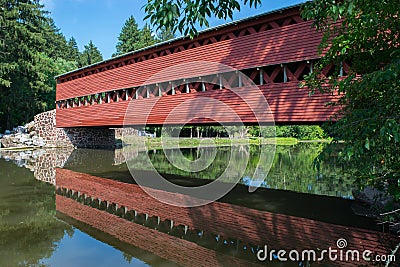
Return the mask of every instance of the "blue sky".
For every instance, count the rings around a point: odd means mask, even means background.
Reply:
[[[40,0],[45,5],[45,9],[51,12],[50,16],[53,18],[57,26],[68,40],[72,35],[76,38],[80,51],[91,39],[99,49],[103,55],[104,59],[108,59],[115,50],[118,36],[125,21],[130,15],[134,16],[141,28],[146,23],[143,20],[145,14],[142,7],[148,0]],[[234,20],[240,19],[273,10],[303,2],[305,0],[262,0],[262,5],[256,9],[247,7],[243,7],[241,11],[234,14]],[[210,26],[216,26],[224,23],[227,21],[218,20],[212,17],[210,20]]]

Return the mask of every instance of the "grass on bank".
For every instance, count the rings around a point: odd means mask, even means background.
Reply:
[[[247,144],[265,144],[288,145],[290,146],[295,145],[299,142],[296,138],[259,138],[255,137],[247,139],[237,138],[233,139],[225,138],[181,138],[177,139],[173,138],[167,138],[163,139],[159,137],[157,138],[145,138],[144,136],[145,140],[145,144],[147,149],[151,149],[172,148],[179,146],[180,147],[196,147],[200,145],[206,146],[213,143],[217,146],[225,146]],[[134,138],[125,140],[125,143],[133,145],[139,140]]]

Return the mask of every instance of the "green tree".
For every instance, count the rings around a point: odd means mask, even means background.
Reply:
[[[64,36],[56,26],[52,18],[47,17],[45,21],[44,22],[43,29],[42,33],[46,43],[44,52],[51,58],[53,59],[62,58],[66,58],[68,55],[67,46],[67,42]]]
[[[10,128],[21,122],[26,122],[32,118],[40,108],[43,99],[38,98],[38,93],[50,91],[52,88],[47,86],[43,66],[40,65],[41,57],[41,51],[45,50],[46,41],[43,34],[46,18],[39,1],[0,0],[1,5],[0,14],[0,60],[1,64],[0,71],[0,126],[3,130],[6,128]]]
[[[102,54],[100,52],[97,47],[93,44],[92,40],[90,40],[88,44],[84,46],[84,49],[81,54],[80,59],[81,57],[80,64],[81,67],[97,63],[98,62],[103,60]]]
[[[118,42],[116,46],[116,53],[112,55],[115,56],[130,52],[138,49],[141,48],[140,43],[140,31],[138,27],[138,25],[134,17],[130,16],[127,20],[123,26],[120,34],[118,38]]]
[[[145,7],[147,15],[144,19],[150,19],[151,24],[156,25],[158,30],[164,27],[173,31],[174,33],[178,31],[185,35],[189,34],[193,37],[197,32],[196,25],[199,24],[201,28],[204,26],[209,27],[208,18],[215,17],[221,19],[232,19],[235,11],[240,11],[241,5],[248,5],[251,7],[256,7],[261,4],[261,0],[243,0],[239,1],[235,0],[210,0],[196,1],[166,0],[149,0]]]
[[[384,188],[398,200],[400,196],[400,189],[398,180],[400,176],[400,98],[399,94],[400,90],[400,56],[398,35],[400,31],[400,23],[399,19],[400,1],[396,0],[384,0],[379,2],[372,0],[345,0],[341,1],[325,0],[319,0],[305,3],[302,14],[305,18],[314,20],[316,28],[325,34],[320,46],[321,51],[326,51],[313,73],[306,78],[306,84],[313,90],[328,91],[337,90],[344,94],[339,104],[343,107],[339,114],[337,122],[326,126],[328,131],[334,138],[334,142],[345,141],[345,146],[341,153],[342,159],[350,163],[354,169],[352,173],[361,186],[368,184]],[[320,71],[330,64],[335,64],[336,70],[330,77],[324,77]],[[340,67],[344,62],[350,65],[347,78],[340,78]]]
[[[67,45],[67,54],[65,59],[76,63],[76,66],[78,66],[80,61],[80,54],[76,40],[74,37],[72,37],[68,40]]]
[[[38,0],[0,0],[0,80],[0,131],[11,128],[19,124],[29,122],[35,114],[54,108],[55,92],[55,85],[54,76],[75,68],[74,63],[65,59],[67,43],[64,37],[59,31]]]
[[[125,23],[118,38],[118,42],[116,46],[116,53],[114,53],[112,57],[123,54],[143,48],[155,44],[156,41],[152,34],[151,30],[148,24],[146,23],[143,29],[139,29],[138,25],[136,21],[133,16],[130,16]]]
[[[176,36],[171,29],[165,27],[161,27],[157,34],[157,42],[162,42],[170,40],[176,38]]]
[[[147,22],[141,31],[140,38],[140,42],[142,47],[141,48],[147,47],[155,44],[156,42],[156,40],[153,35],[149,25],[148,26]]]

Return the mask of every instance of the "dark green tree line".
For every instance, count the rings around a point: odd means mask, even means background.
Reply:
[[[81,67],[93,64],[103,60],[102,54],[101,53],[91,40],[90,40],[88,44],[84,46],[84,49],[80,55],[80,59],[78,63],[80,67]]]
[[[155,44],[156,43],[166,41],[175,38],[175,34],[168,28],[164,27],[160,28],[156,35],[153,34],[149,24],[146,23],[142,29],[140,29],[134,17],[130,16],[126,21],[123,26],[120,33],[118,38],[118,42],[116,46],[116,52],[112,55],[113,57],[144,48]]]
[[[134,17],[130,16],[126,21],[123,26],[120,33],[118,38],[118,42],[116,46],[116,53],[113,54],[113,57],[143,48],[155,44],[156,40],[152,35],[151,30],[148,24],[145,25],[143,29],[139,29],[139,27]]]
[[[38,0],[0,0],[0,102],[0,132],[30,121],[38,113],[55,108],[55,76],[90,63],[81,60],[82,56],[79,53],[75,39],[71,38],[68,42]],[[96,47],[97,53],[91,60],[90,64],[102,59]],[[93,47],[89,44],[87,50],[91,51]]]

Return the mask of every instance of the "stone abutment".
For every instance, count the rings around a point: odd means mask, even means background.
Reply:
[[[115,129],[103,128],[57,128],[56,117],[56,110],[46,112],[35,115],[34,121],[35,129],[39,137],[43,139],[46,142],[46,146],[59,147],[95,148],[115,148]]]

